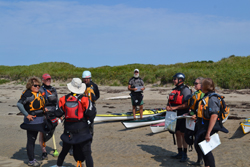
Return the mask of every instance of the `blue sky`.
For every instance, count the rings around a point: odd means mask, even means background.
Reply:
[[[8,65],[8,66],[37,64],[43,62],[66,62],[74,65],[77,67],[96,67],[108,65],[114,66],[137,63],[144,64],[168,64],[183,63],[195,61],[206,61],[211,60],[216,62],[231,55],[242,56],[246,56],[250,55],[250,0],[244,0],[239,1],[231,0],[212,0],[208,1],[194,0],[79,0],[59,0],[61,1],[45,0],[40,1],[34,0],[19,1],[17,0],[0,0],[0,53],[1,61],[0,65]]]

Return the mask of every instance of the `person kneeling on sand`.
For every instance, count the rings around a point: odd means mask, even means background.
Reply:
[[[61,151],[57,160],[57,166],[62,166],[64,160],[72,145],[73,147],[73,153],[74,159],[78,162],[82,163],[85,159],[86,167],[93,167],[93,161],[91,151],[92,135],[90,134],[88,122],[93,124],[96,113],[96,110],[91,101],[86,97],[83,94],[87,86],[82,82],[80,78],[73,78],[71,82],[66,85],[71,93],[64,96],[59,99],[59,107],[54,114],[58,117],[65,115],[64,132],[61,136],[63,143],[62,151]]]

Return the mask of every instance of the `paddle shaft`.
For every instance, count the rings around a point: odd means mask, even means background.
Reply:
[[[52,137],[54,148],[54,150],[56,150],[56,146],[54,133]]]

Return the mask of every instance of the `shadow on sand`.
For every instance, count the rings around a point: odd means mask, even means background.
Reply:
[[[228,139],[235,139],[244,137],[245,135],[242,130],[241,126],[238,127],[238,128],[232,136],[232,137]]]
[[[49,160],[44,160],[44,162],[41,158],[42,151],[41,150],[40,145],[36,144],[35,147],[35,159],[36,159],[40,162],[42,162],[42,167],[50,167],[54,165],[56,165],[57,161],[57,157],[53,157],[54,149],[48,146],[46,148],[49,158]],[[14,159],[23,161],[26,165],[28,163],[28,159],[27,152],[25,147],[22,147],[19,151],[15,152],[11,158]],[[75,164],[69,163],[65,163],[64,161],[63,166],[66,167],[71,167],[75,166]]]
[[[160,166],[168,167],[171,166],[179,167],[190,166],[186,163],[180,162],[179,161],[178,159],[172,159],[171,156],[176,154],[176,152],[169,151],[160,147],[152,145],[144,145],[140,144],[142,145],[137,145],[144,151],[149,153],[153,155],[152,159],[153,158],[156,161],[161,163]],[[192,161],[189,161],[189,163],[192,163]]]

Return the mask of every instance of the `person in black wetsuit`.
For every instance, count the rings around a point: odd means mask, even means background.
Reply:
[[[26,85],[26,90],[22,93],[21,97],[17,103],[17,106],[20,111],[24,114],[24,121],[25,122],[20,125],[21,128],[27,131],[27,144],[26,146],[28,158],[29,160],[28,165],[31,166],[40,166],[41,164],[35,158],[34,152],[35,146],[35,142],[39,131],[42,132],[44,131],[44,127],[43,125],[44,121],[44,117],[46,109],[44,109],[45,105],[45,100],[41,93],[40,94],[39,90],[41,83],[40,79],[36,77],[30,77]]]
[[[58,103],[58,97],[56,89],[52,86],[51,85],[51,77],[48,73],[44,73],[42,77],[42,83],[43,83],[39,90],[42,94],[44,96],[45,102],[45,107],[48,111],[46,114],[51,118],[53,119],[55,117],[54,114],[55,111]],[[47,153],[46,150],[46,146],[45,148],[43,137],[44,137],[42,132],[40,132],[39,135],[39,143],[41,147],[43,153],[42,154],[42,159],[48,159]]]
[[[64,160],[72,145],[73,147],[73,155],[75,160],[82,162],[85,160],[87,167],[93,167],[93,161],[91,153],[92,134],[90,134],[88,121],[91,125],[94,121],[95,115],[96,115],[96,111],[95,107],[89,99],[85,97],[83,93],[86,89],[86,85],[82,82],[80,78],[73,78],[71,82],[66,85],[71,93],[60,98],[59,101],[59,108],[54,112],[57,117],[65,116],[64,127],[64,132],[61,136],[63,143],[63,147],[61,151],[57,160],[57,166],[62,166]],[[77,108],[76,106],[77,103]]]
[[[187,100],[187,97],[191,95],[191,91],[185,84],[184,86],[185,75],[182,73],[176,73],[173,77],[173,81],[175,86],[176,86],[173,90],[169,95],[168,103],[166,109],[168,111],[177,111],[177,116],[182,115],[189,112],[188,106],[186,105],[185,104]],[[184,136],[186,128],[186,124],[185,119],[177,119],[176,128],[175,135],[176,133],[177,142],[178,154],[171,157],[179,160],[180,158],[180,162],[185,162],[188,160],[187,153],[187,144],[185,141]]]
[[[89,98],[94,105],[95,105],[95,102],[99,99],[100,95],[98,87],[92,80],[92,76],[90,71],[84,71],[82,74],[82,82],[86,84],[86,87],[85,94],[88,98],[89,96]]]
[[[134,71],[134,77],[130,78],[128,85],[128,90],[130,90],[131,91],[130,96],[131,96],[132,108],[134,119],[136,119],[136,106],[137,106],[141,107],[139,108],[140,114],[140,118],[144,117],[143,116],[143,90],[145,90],[144,84],[143,80],[139,77],[139,71],[140,70],[136,69]]]
[[[198,130],[195,136],[195,140],[194,144],[196,148],[198,153],[201,154],[204,161],[206,167],[215,167],[215,162],[214,157],[211,151],[205,155],[203,153],[201,149],[198,145],[201,141],[205,140],[208,142],[210,141],[210,137],[215,133],[219,131],[221,131],[228,134],[228,130],[222,125],[222,122],[220,122],[222,118],[220,114],[221,105],[220,100],[215,92],[215,85],[212,79],[210,78],[204,78],[202,82],[202,92],[205,93],[204,97],[198,102],[197,109],[197,114],[192,116],[193,120],[197,118]]]

